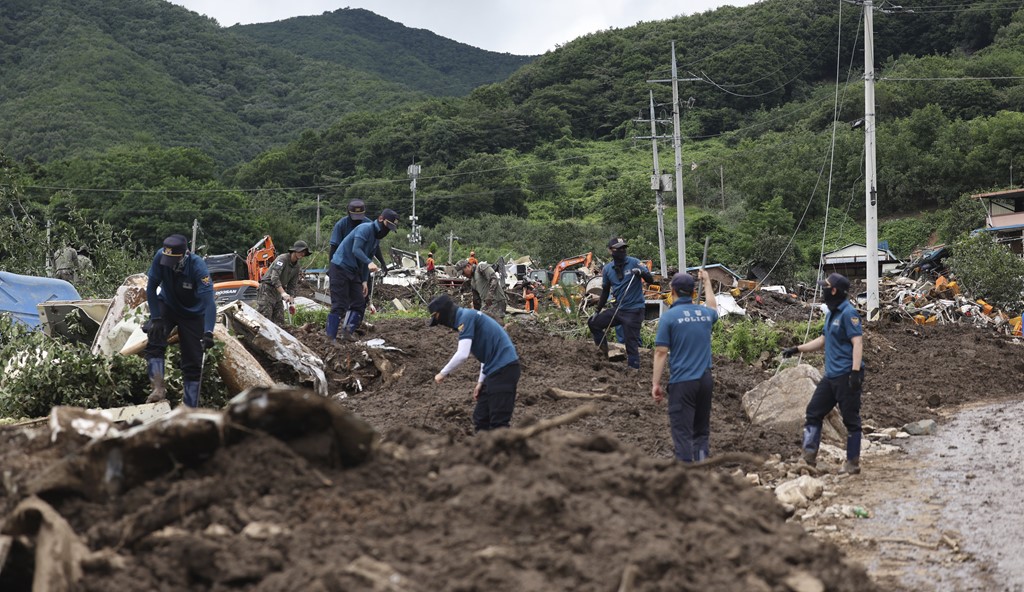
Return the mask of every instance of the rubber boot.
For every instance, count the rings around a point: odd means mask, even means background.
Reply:
[[[847,459],[843,466],[838,473],[843,474],[860,474],[860,469],[859,459],[860,455],[862,432],[849,432],[847,439]]]
[[[199,407],[200,381],[184,381],[183,403],[186,407],[193,408]]]
[[[343,338],[345,341],[354,342],[358,340],[355,332],[361,323],[363,315],[359,312],[354,310],[348,312],[345,317],[342,328]]]
[[[341,316],[333,313],[327,315],[326,332],[329,339],[332,343],[336,340],[341,320]]]
[[[147,398],[146,403],[154,403],[166,400],[166,389],[164,381],[165,365],[165,358],[152,358],[148,360],[148,374],[152,388],[152,392]]]
[[[636,370],[640,370],[640,356],[627,356],[627,366],[632,369]]]
[[[804,425],[802,460],[808,465],[814,467],[816,463],[821,436],[821,426]]]

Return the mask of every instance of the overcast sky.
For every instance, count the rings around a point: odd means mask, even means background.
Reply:
[[[296,16],[317,15],[343,8],[363,8],[409,27],[426,29],[444,37],[487,50],[517,54],[540,54],[585,34],[610,28],[630,27],[640,21],[662,20],[683,14],[694,14],[724,5],[743,6],[754,4],[755,0],[402,0],[169,0],[195,12],[214,18],[223,26],[277,21]]]

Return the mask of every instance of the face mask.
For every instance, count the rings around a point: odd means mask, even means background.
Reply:
[[[836,312],[840,306],[846,298],[846,294],[839,294],[835,295],[829,294],[824,297],[824,302],[831,312]]]
[[[620,263],[626,261],[627,254],[624,249],[612,249],[612,257],[615,262]]]
[[[376,232],[376,236],[379,240],[384,238],[389,234],[390,230],[386,227],[382,228],[384,229],[381,229]]]

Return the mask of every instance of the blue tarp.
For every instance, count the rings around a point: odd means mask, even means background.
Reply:
[[[9,313],[17,320],[33,328],[40,324],[39,313],[37,304],[53,300],[80,300],[80,296],[72,284],[62,280],[51,278],[21,275],[0,271],[0,313]]]

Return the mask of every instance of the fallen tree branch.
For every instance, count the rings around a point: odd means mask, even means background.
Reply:
[[[631,563],[626,565],[626,566],[623,570],[619,586],[616,592],[633,592],[635,588],[635,580],[639,570],[637,566]]]
[[[560,426],[572,423],[582,418],[596,413],[598,409],[594,404],[587,404],[579,407],[565,414],[548,419],[542,420],[532,425],[522,428],[514,428],[506,430],[503,435],[508,440],[515,441],[528,439],[538,434]]]
[[[888,537],[882,537],[880,538],[874,539],[879,542],[884,542],[902,544],[906,544],[932,550],[937,550],[939,546],[937,543],[928,543],[918,540],[904,538]]]
[[[602,393],[586,393],[566,390],[554,387],[549,387],[544,394],[549,397],[556,399],[571,399],[594,400],[607,400],[615,398],[611,395]]]
[[[211,478],[204,483],[196,485],[182,486],[156,500],[120,521],[120,540],[118,547],[132,544],[150,534],[222,498],[224,492],[217,479]]]

